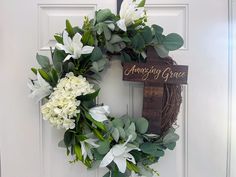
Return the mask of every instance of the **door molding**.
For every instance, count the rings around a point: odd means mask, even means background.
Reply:
[[[236,169],[231,167],[236,165],[236,151],[232,151],[236,149],[236,122],[235,118],[236,116],[236,112],[234,109],[236,105],[236,43],[234,39],[236,38],[236,0],[228,0],[228,17],[229,33],[228,37],[229,43],[229,47],[228,51],[229,55],[228,62],[228,72],[229,70],[228,79],[229,83],[228,88],[229,88],[228,95],[228,105],[229,109],[228,118],[228,135],[227,154],[227,162],[226,177],[234,177],[236,174]]]

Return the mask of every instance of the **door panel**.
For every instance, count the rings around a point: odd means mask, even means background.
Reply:
[[[65,157],[65,150],[57,147],[58,143],[63,135],[63,131],[50,127],[47,122],[42,121],[39,111],[39,106],[26,97],[29,92],[26,84],[29,73],[29,67],[36,65],[35,54],[38,51],[43,54],[49,55],[49,47],[54,45],[53,34],[57,32],[61,32],[65,24],[65,19],[70,19],[73,25],[81,25],[84,15],[93,16],[94,10],[107,7],[116,12],[116,0],[25,0],[22,5],[22,1],[10,0],[0,0],[0,21],[3,22],[0,29],[0,47],[1,51],[0,66],[1,95],[0,106],[0,131],[1,135],[0,144],[2,172],[2,177],[63,177],[67,176],[74,177],[78,176],[85,177],[101,177],[105,170],[88,171],[79,164],[72,165],[68,163],[69,158]],[[185,46],[180,50],[170,54],[180,64],[189,64],[189,85],[183,88],[183,102],[178,120],[178,132],[181,137],[177,144],[177,148],[172,152],[167,151],[165,158],[161,159],[159,164],[153,166],[160,172],[161,177],[226,177],[227,145],[228,101],[228,43],[227,39],[228,31],[228,6],[227,1],[203,0],[147,0],[148,23],[162,25],[167,33],[176,32],[182,35],[185,41]],[[141,115],[143,84],[122,81],[122,68],[119,61],[114,56],[109,68],[102,73],[103,80],[101,84],[102,89],[98,102],[110,105],[114,116],[119,116],[126,114],[137,117]]]

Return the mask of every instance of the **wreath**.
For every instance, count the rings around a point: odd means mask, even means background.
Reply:
[[[115,117],[111,116],[108,105],[96,105],[96,99],[100,91],[99,84],[100,78],[99,73],[106,68],[109,61],[113,55],[119,55],[122,62],[146,62],[146,51],[149,46],[153,47],[164,62],[174,63],[174,61],[168,57],[169,51],[176,50],[183,46],[183,41],[182,37],[174,33],[167,35],[163,35],[163,28],[157,25],[153,25],[150,27],[145,24],[147,17],[144,7],[145,1],[126,0],[122,3],[119,15],[114,14],[108,9],[96,10],[94,20],[84,16],[84,22],[82,28],[77,26],[73,27],[67,19],[66,23],[66,27],[63,32],[54,36],[57,42],[55,49],[51,50],[52,63],[48,57],[37,54],[36,58],[40,68],[31,68],[32,72],[36,75],[37,79],[30,79],[28,85],[31,90],[31,96],[38,101],[43,100],[41,106],[41,112],[44,120],[46,120],[53,126],[61,129],[65,129],[64,138],[59,144],[60,147],[65,147],[67,151],[67,155],[71,155],[72,159],[69,163],[81,162],[88,168],[107,167],[108,171],[103,177],[128,177],[133,173],[142,176],[150,177],[158,173],[149,166],[157,162],[163,156],[166,149],[173,150],[179,137],[175,132],[173,125],[176,119],[181,101],[181,87],[166,85],[165,89],[164,98],[163,114],[167,117],[163,125],[164,132],[159,135],[148,132],[149,121],[142,117],[138,118],[134,118],[127,115],[120,117]]]

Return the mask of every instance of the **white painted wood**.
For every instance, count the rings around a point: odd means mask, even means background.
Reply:
[[[232,62],[231,64],[232,70],[231,76],[232,88],[232,94],[231,113],[231,126],[229,125],[231,129],[231,132],[229,132],[231,136],[229,147],[230,148],[229,155],[229,173],[229,177],[235,177],[236,175],[236,168],[235,170],[236,162],[236,108],[235,110],[236,104],[236,39],[236,1],[234,1],[236,0],[232,1],[232,5],[231,9],[232,9],[232,32],[232,49],[233,49],[231,58]]]
[[[27,79],[30,75],[29,67],[36,65],[35,56],[36,51],[47,54],[50,46],[54,44],[51,34],[62,31],[66,19],[69,18],[73,24],[82,24],[82,16],[87,14],[92,16],[95,9],[110,7],[115,13],[116,5],[115,0],[25,0],[24,2],[13,0],[0,0],[0,20],[2,24],[0,30],[0,47],[1,51],[0,64],[0,79],[1,83],[0,102],[0,136],[1,169],[2,177],[62,177],[67,176],[74,177],[78,176],[87,177],[102,176],[105,170],[88,172],[81,164],[72,165],[68,164],[64,149],[57,148],[57,144],[61,138],[64,132],[51,128],[46,122],[42,122],[38,109],[38,105],[31,100],[27,98],[29,91],[26,85]],[[154,23],[164,26],[166,33],[173,32],[178,32],[185,38],[185,46],[179,51],[171,53],[178,63],[189,65],[189,84],[183,91],[184,100],[178,122],[180,126],[178,130],[181,138],[175,151],[166,153],[165,158],[160,160],[159,164],[154,166],[160,173],[162,177],[226,177],[228,108],[228,42],[227,38],[228,32],[228,1],[202,0],[147,0],[147,12],[149,16],[149,24]],[[142,100],[142,84],[123,82],[121,78],[122,67],[115,56],[109,69],[103,72],[102,92],[98,101],[110,105],[114,115],[129,114],[135,116],[141,116]],[[235,120],[232,119],[232,151],[231,160],[232,166],[236,164],[235,152],[236,144]],[[234,177],[236,173],[232,168],[230,177]],[[234,75],[236,70],[234,67]]]

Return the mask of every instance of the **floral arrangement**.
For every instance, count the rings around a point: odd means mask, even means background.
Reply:
[[[73,27],[67,19],[66,24],[66,29],[61,33],[54,36],[57,42],[54,50],[51,49],[52,64],[48,57],[37,54],[36,58],[41,67],[39,69],[33,68],[31,69],[37,77],[35,80],[31,79],[28,85],[32,91],[30,95],[38,101],[44,100],[41,109],[43,119],[48,121],[53,126],[65,130],[64,138],[58,145],[67,148],[67,154],[73,157],[72,164],[79,161],[89,168],[107,167],[108,171],[103,177],[128,177],[133,173],[142,176],[151,177],[158,173],[149,166],[157,162],[163,156],[166,149],[173,150],[179,137],[172,128],[160,135],[148,133],[148,121],[144,118],[133,118],[126,115],[122,117],[112,117],[108,105],[96,105],[96,98],[99,93],[99,82],[100,78],[99,74],[107,65],[112,55],[119,55],[122,62],[128,62],[132,61],[145,62],[146,56],[146,47],[153,46],[160,57],[166,57],[170,51],[179,49],[183,44],[183,39],[177,34],[173,33],[166,36],[163,33],[163,28],[157,25],[147,26],[145,23],[147,19],[145,8],[145,0],[138,1],[132,0],[124,0],[121,6],[120,15],[113,14],[109,9],[99,10],[95,13],[94,19],[84,18],[84,23],[82,28],[77,26]]]

